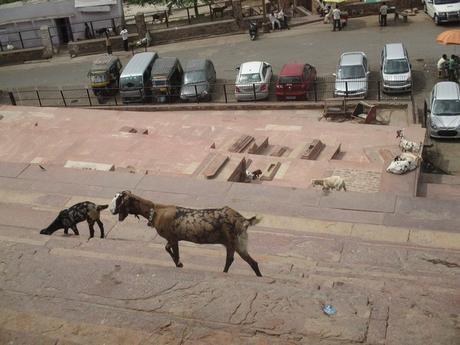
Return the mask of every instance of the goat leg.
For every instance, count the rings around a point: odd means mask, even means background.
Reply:
[[[172,246],[173,251],[175,255],[175,262],[177,267],[183,267],[183,265],[180,261],[179,253],[179,249],[178,242],[174,242]]]
[[[68,235],[68,228],[64,228],[64,234],[67,235]]]
[[[177,267],[183,267],[182,263],[179,262],[178,255],[178,243],[176,242],[171,244],[171,242],[168,242],[165,247],[165,250],[169,253],[172,258],[174,262]],[[177,257],[176,254],[176,249],[174,248],[177,248]]]
[[[94,236],[95,231],[94,228],[94,221],[90,222],[88,220],[88,224],[90,233],[90,238],[93,238]]]
[[[102,221],[100,221],[99,219],[97,220],[96,221],[100,229],[101,237],[102,238],[104,238],[104,227]]]
[[[225,266],[223,272],[227,273],[230,267],[234,260],[234,255],[235,249],[230,247],[226,247],[227,251],[226,260]]]
[[[244,251],[237,249],[236,250],[242,259],[246,261],[251,267],[254,271],[257,276],[259,277],[263,276],[262,275],[259,269],[258,264],[247,252],[248,251]]]
[[[78,236],[79,234],[79,232],[76,225],[72,225],[74,226],[71,226],[72,231],[73,229],[74,234]]]

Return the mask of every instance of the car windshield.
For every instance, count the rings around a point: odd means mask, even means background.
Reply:
[[[459,0],[434,0],[434,4],[437,5],[449,4],[458,3],[460,2]]]
[[[193,71],[189,72],[186,72],[184,75],[184,83],[185,85],[188,84],[204,82],[206,81],[206,77],[204,71]]]
[[[94,72],[90,74],[90,79],[92,83],[99,83],[107,81],[107,74],[104,72],[94,73]]]
[[[131,76],[129,77],[125,77],[121,78],[121,84],[120,82],[122,88],[126,88],[141,87],[143,86],[142,76]]]
[[[301,77],[297,76],[283,76],[279,77],[279,83],[282,84],[298,84],[302,83]]]
[[[447,116],[456,115],[460,115],[460,100],[437,100],[434,105],[432,110],[433,114],[438,115]]]
[[[167,79],[154,79],[153,81],[153,85],[156,86],[163,86],[167,85],[168,81]]]
[[[249,74],[241,74],[239,80],[239,82],[244,83],[250,83],[259,82],[261,81],[260,74],[258,73],[253,73]]]
[[[397,59],[393,60],[387,60],[385,65],[384,68],[384,73],[387,74],[400,74],[409,72],[409,65],[406,59]]]
[[[343,66],[339,67],[338,74],[337,74],[340,79],[353,79],[362,78],[365,76],[365,72],[363,66],[359,65],[355,65],[351,66]]]

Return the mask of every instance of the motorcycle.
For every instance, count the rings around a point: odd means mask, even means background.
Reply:
[[[249,34],[251,41],[255,40],[257,36],[258,29],[257,27],[257,23],[255,22],[250,22],[249,25]]]

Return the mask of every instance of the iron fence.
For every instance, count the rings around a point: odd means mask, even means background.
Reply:
[[[134,102],[121,96],[118,88],[106,88],[98,95],[89,87],[81,88],[71,87],[38,89],[40,88],[26,89],[16,89],[5,91],[0,101],[4,104],[39,106],[53,106],[71,107],[108,105],[113,106],[120,106],[126,104],[144,104],[177,103],[184,102],[180,96],[181,85],[173,85],[165,90],[173,90],[160,99],[156,97],[158,88],[143,88],[140,94],[144,96]],[[319,78],[311,84],[307,91],[294,92],[289,86],[282,88],[277,88],[275,83],[271,83],[261,90],[260,84],[236,85],[232,83],[217,82],[209,92],[202,92],[199,86],[192,86],[185,101],[196,103],[206,102],[225,103],[234,103],[242,100],[255,102],[272,101],[270,102],[295,100],[305,102],[317,102],[336,97],[345,97],[356,98],[357,94],[353,90],[353,86],[344,86],[345,93],[338,95],[336,83],[328,78]],[[412,92],[394,94],[384,92],[382,80],[378,79],[367,82],[367,95],[361,98],[371,101],[412,101]],[[346,83],[353,83],[352,80]]]

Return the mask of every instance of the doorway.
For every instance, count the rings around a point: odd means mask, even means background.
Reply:
[[[60,45],[61,44],[66,44],[70,41],[73,41],[73,36],[71,27],[70,22],[68,17],[64,17],[66,18],[56,18],[55,21],[56,29],[58,36]]]

